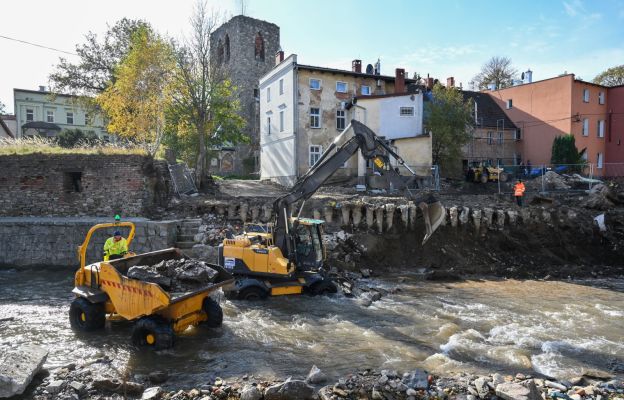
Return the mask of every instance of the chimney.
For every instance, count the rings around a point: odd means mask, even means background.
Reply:
[[[447,88],[451,88],[456,86],[455,85],[454,77],[448,77],[447,80]]]
[[[39,87],[39,91],[41,92],[45,92],[46,90],[46,86],[40,85]]]
[[[405,70],[401,68],[397,68],[396,70],[395,68],[395,93],[403,93],[406,91],[405,82]]]
[[[275,58],[275,65],[277,65],[281,63],[284,59],[284,51],[282,50],[280,50],[276,53]]]
[[[434,85],[434,80],[433,78],[429,76],[429,73],[426,79],[426,89],[431,91]]]
[[[527,71],[523,73],[524,77],[524,83],[532,83],[532,72],[529,68]]]
[[[356,59],[352,61],[352,72],[360,73],[362,72],[361,68],[362,64],[362,61],[358,59]]]

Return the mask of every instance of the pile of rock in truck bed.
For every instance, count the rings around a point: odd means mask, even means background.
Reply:
[[[218,271],[212,268],[205,262],[192,259],[183,259],[165,260],[153,265],[139,265],[131,267],[126,275],[130,278],[141,280],[147,282],[156,283],[169,292],[187,292],[196,290],[209,285],[215,281],[218,275]]]

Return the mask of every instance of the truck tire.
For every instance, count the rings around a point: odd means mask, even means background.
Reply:
[[[104,304],[100,303],[91,303],[86,298],[78,297],[71,302],[69,313],[70,323],[73,329],[74,328],[81,331],[92,331],[102,329],[105,325],[106,316]]]
[[[256,301],[260,300],[265,299],[268,295],[267,291],[257,286],[251,286],[241,290],[238,295],[238,300]]]
[[[483,172],[478,180],[482,183],[487,183],[489,179],[489,174]]]
[[[207,297],[203,300],[202,309],[207,315],[207,320],[204,322],[207,327],[214,328],[218,327],[222,325],[223,317],[223,312],[221,307],[219,303],[210,297]]]
[[[316,283],[311,286],[309,292],[313,295],[325,295],[337,293],[337,288],[334,282],[328,279],[324,279]]]
[[[174,343],[174,332],[171,323],[160,317],[156,316],[141,317],[135,324],[132,333],[132,343],[141,348],[152,348],[155,350],[167,349],[172,347]]]

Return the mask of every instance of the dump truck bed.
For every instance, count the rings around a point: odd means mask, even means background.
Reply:
[[[171,248],[137,255],[122,259],[92,264],[86,267],[87,275],[91,271],[97,271],[97,283],[113,304],[116,313],[126,319],[132,320],[147,315],[158,314],[171,319],[176,320],[191,312],[195,312],[199,309],[204,298],[217,289],[234,282],[233,276],[219,265],[206,263],[218,273],[213,282],[189,292],[179,293],[170,293],[157,284],[130,278],[126,276],[130,268],[137,265],[153,265],[163,261],[185,258],[178,249]],[[93,279],[90,279],[90,287],[93,288]],[[76,287],[75,291],[81,289]]]

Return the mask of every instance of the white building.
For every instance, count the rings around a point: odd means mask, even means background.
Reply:
[[[56,137],[62,130],[73,129],[78,129],[86,133],[93,133],[102,139],[108,140],[109,136],[104,126],[102,115],[91,113],[81,106],[77,97],[68,95],[56,94],[46,91],[44,86],[40,86],[40,91],[21,89],[14,89],[14,109],[17,127],[17,138],[39,135],[49,137]]]
[[[261,78],[259,84],[260,118],[260,153],[261,179],[269,179],[287,186],[291,185],[313,165],[337,135],[343,131],[351,119],[357,119],[369,126],[378,134],[394,141],[393,145],[408,164],[431,164],[431,138],[423,135],[422,124],[423,99],[420,93],[406,94],[407,85],[416,82],[405,78],[405,71],[397,68],[395,76],[381,76],[379,61],[375,67],[369,64],[365,74],[361,72],[361,60],[353,60],[351,71],[297,64],[297,56],[293,54],[284,60],[283,53],[278,53],[278,65]],[[367,172],[366,163],[355,155],[335,175],[345,177],[363,176]],[[356,98],[356,106],[349,110],[345,109],[345,104]],[[420,142],[428,143],[428,148],[420,151]],[[422,153],[428,153],[426,157],[409,159]],[[412,150],[415,145],[419,147],[417,152]],[[417,141],[416,137],[429,138]]]

